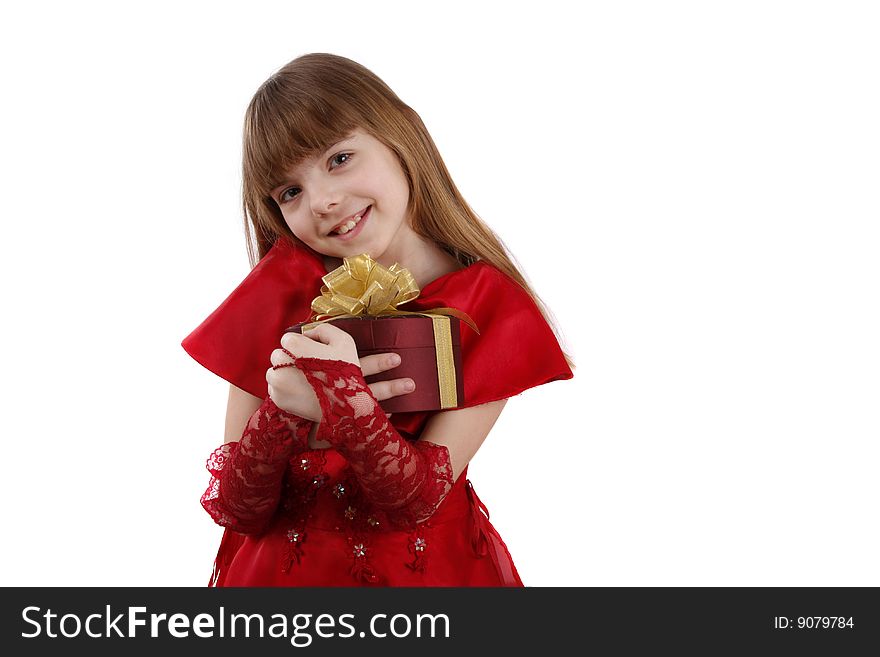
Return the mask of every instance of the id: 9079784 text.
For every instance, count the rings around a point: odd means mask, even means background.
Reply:
[[[854,624],[853,617],[844,617],[810,616],[806,617],[800,616],[795,618],[783,616],[776,616],[773,620],[773,625],[774,629],[854,629]]]

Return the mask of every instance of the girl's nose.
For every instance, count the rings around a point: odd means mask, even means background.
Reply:
[[[313,204],[313,212],[315,215],[322,216],[330,213],[334,211],[338,204],[335,201],[330,203],[319,203]]]
[[[312,192],[312,210],[315,215],[325,215],[332,212],[338,207],[339,203],[338,192],[330,187],[324,187],[322,188],[313,188]]]

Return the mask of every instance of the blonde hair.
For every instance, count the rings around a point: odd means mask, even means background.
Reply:
[[[303,248],[309,248],[292,234],[270,192],[278,185],[281,173],[316,155],[359,128],[383,143],[397,155],[409,185],[408,211],[414,232],[431,240],[466,267],[479,260],[489,263],[518,283],[531,297],[558,338],[559,332],[550,312],[528,283],[500,238],[481,220],[464,199],[454,183],[428,131],[418,114],[401,100],[382,80],[364,66],[344,57],[323,53],[312,53],[298,57],[281,68],[260,86],[246,110],[243,135],[243,211],[249,261],[252,268],[267,253],[279,236],[284,236]],[[575,368],[572,359],[565,353],[569,366]]]

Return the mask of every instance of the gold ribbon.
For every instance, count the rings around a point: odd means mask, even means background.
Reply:
[[[456,317],[479,334],[479,330],[473,320],[463,311],[446,307],[434,308],[424,312],[403,311],[396,307],[418,297],[420,290],[410,272],[396,263],[387,268],[372,259],[367,253],[343,259],[343,265],[324,276],[320,295],[312,301],[313,321],[303,325],[301,330],[307,330],[322,323],[342,318],[404,316],[409,315],[431,317],[433,324],[441,408],[450,408],[458,405],[455,369],[451,336],[451,317]]]

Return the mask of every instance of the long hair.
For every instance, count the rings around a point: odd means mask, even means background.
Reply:
[[[559,332],[551,313],[529,284],[500,238],[482,221],[464,199],[453,181],[433,140],[418,114],[401,100],[382,80],[364,66],[344,57],[323,53],[312,53],[298,57],[281,68],[260,86],[246,110],[243,134],[243,177],[242,200],[249,261],[252,268],[267,253],[279,236],[284,236],[303,248],[309,248],[292,233],[270,193],[280,181],[282,173],[325,150],[328,146],[346,137],[354,128],[360,128],[383,143],[397,155],[409,185],[408,215],[414,232],[431,240],[466,267],[481,259],[509,276],[529,294],[558,338]],[[572,359],[565,353],[569,366],[575,368]]]

